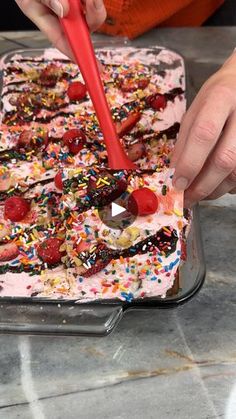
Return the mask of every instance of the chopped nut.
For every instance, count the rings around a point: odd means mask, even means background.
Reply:
[[[78,267],[82,265],[82,261],[78,258],[75,256],[73,259],[76,265],[77,267],[78,265]]]

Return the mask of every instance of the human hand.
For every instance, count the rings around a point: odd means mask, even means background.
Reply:
[[[33,21],[40,30],[45,33],[53,45],[73,60],[73,54],[58,20],[58,17],[66,17],[69,11],[69,4],[68,0],[15,0],[18,5],[26,16]],[[95,30],[102,24],[106,17],[106,11],[103,0],[82,0],[86,15],[87,22],[91,31]]]
[[[177,142],[171,160],[171,166],[175,168],[175,174],[173,179],[173,183],[178,189],[185,190],[185,206],[188,207],[201,200],[206,199],[215,199],[226,193],[236,193],[236,53],[233,53],[220,70],[213,75],[203,86],[184,117]]]

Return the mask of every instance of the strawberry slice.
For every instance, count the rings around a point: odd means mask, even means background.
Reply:
[[[135,190],[135,191],[132,192],[128,200],[128,211],[135,215],[144,216],[153,214],[157,211],[158,207],[158,200],[156,195],[153,191],[146,187]]]
[[[41,71],[39,78],[39,82],[42,86],[49,87],[54,87],[61,76],[62,75],[62,71],[61,70],[56,64],[52,63],[51,62],[46,68]]]
[[[1,262],[8,261],[15,259],[19,254],[19,250],[17,246],[13,241],[12,243],[8,243],[0,246],[0,260]]]
[[[63,138],[63,140],[64,144],[68,146],[69,150],[72,154],[76,154],[83,148],[85,143],[86,143],[86,137],[83,131],[78,129],[72,129],[64,133]]]
[[[68,96],[71,101],[78,101],[84,99],[86,95],[87,91],[85,84],[82,83],[78,81],[70,83],[70,84],[68,88],[67,93]]]
[[[66,252],[61,252],[60,249],[64,241],[58,238],[49,238],[44,241],[44,242],[40,243],[37,249],[37,253],[40,259],[45,263],[46,263],[51,266],[56,264],[60,262],[63,255],[64,257],[65,253]]]
[[[49,138],[48,133],[48,131],[40,128],[36,131],[30,130],[26,130],[22,131],[18,139],[18,143],[17,144],[18,148],[22,148],[26,150],[31,149],[45,147],[47,147]]]
[[[167,105],[167,101],[164,95],[157,93],[158,94],[154,94],[148,97],[147,98],[146,100],[147,104],[155,110],[158,111],[162,109],[163,110],[165,109]]]
[[[91,242],[87,242],[83,240],[82,239],[76,247],[76,251],[78,254],[82,252],[85,252],[89,250],[91,246]]]
[[[134,112],[130,114],[129,114],[127,118],[121,121],[116,123],[116,127],[117,133],[119,137],[123,137],[124,135],[128,133],[134,128],[137,123],[141,118],[141,113],[139,112]]]
[[[6,199],[4,209],[4,217],[14,222],[17,222],[23,220],[30,210],[30,204],[28,201],[21,197],[17,196],[13,196]]]
[[[150,79],[143,77],[139,79],[124,77],[126,78],[122,78],[119,83],[119,86],[122,91],[126,93],[131,93],[139,89],[143,90],[147,87],[150,82]]]
[[[62,170],[61,170],[55,175],[54,180],[54,182],[57,189],[62,190],[63,190],[63,185],[62,174]]]
[[[145,145],[141,142],[137,142],[137,143],[130,145],[128,149],[128,156],[130,160],[134,162],[143,157],[146,155],[146,149]]]

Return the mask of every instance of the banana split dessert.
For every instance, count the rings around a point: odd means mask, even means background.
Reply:
[[[96,52],[101,64],[101,74],[107,98],[119,137],[129,157],[138,166],[136,171],[113,171],[108,167],[106,149],[93,106],[78,67],[55,49],[49,49],[37,54],[15,53],[8,62],[2,60],[3,80],[0,137],[0,297],[20,297],[83,301],[119,299],[129,302],[139,298],[156,297],[164,298],[172,292],[178,292],[180,285],[178,279],[179,267],[185,257],[186,230],[190,222],[183,212],[183,193],[174,189],[172,185],[173,170],[169,168],[170,157],[177,137],[182,117],[185,111],[185,76],[182,58],[177,54],[161,48],[141,49],[124,47],[115,49],[103,48]],[[113,204],[126,209],[117,222],[111,216]]]

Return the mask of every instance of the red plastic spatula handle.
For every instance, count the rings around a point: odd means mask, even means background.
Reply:
[[[70,44],[76,60],[79,66],[88,90],[96,112],[104,138],[107,150],[109,167],[113,169],[134,169],[136,166],[128,158],[121,144],[116,132],[107,102],[102,84],[98,67],[88,28],[80,0],[69,0],[70,9],[69,14],[64,18],[60,20],[68,40]]]

